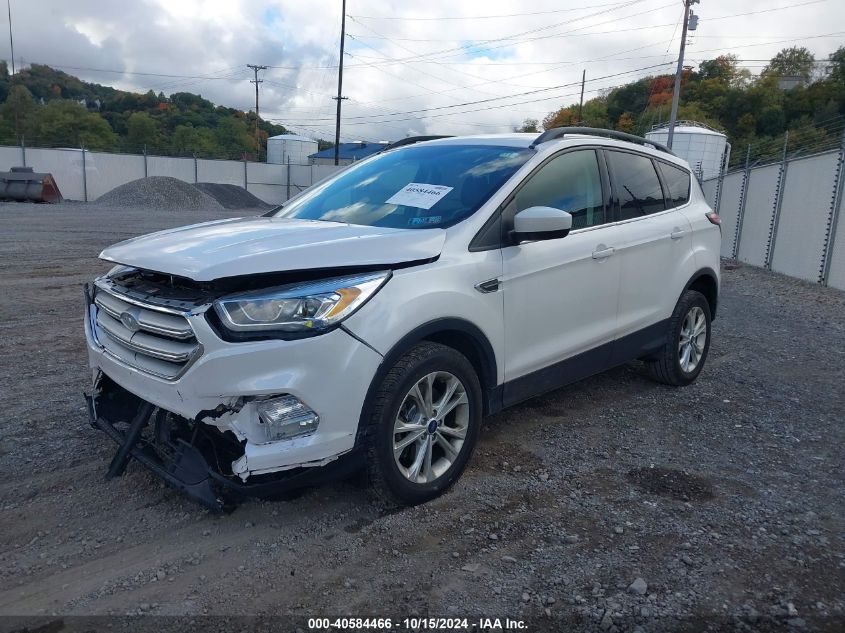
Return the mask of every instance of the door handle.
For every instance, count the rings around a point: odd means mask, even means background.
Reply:
[[[599,245],[598,249],[592,252],[592,258],[598,260],[602,260],[607,258],[613,255],[616,250],[612,247],[606,247],[603,245]]]
[[[670,235],[671,239],[676,240],[682,238],[686,233],[686,231],[676,227],[671,233]]]

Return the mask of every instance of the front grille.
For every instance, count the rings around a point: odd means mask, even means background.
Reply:
[[[189,323],[180,310],[146,302],[136,296],[130,297],[117,291],[114,286],[98,283],[95,288],[94,303],[96,307],[95,330],[96,337],[107,353],[123,363],[145,372],[170,380],[176,379],[201,352],[201,348]]]

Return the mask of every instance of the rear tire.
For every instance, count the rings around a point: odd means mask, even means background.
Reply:
[[[373,397],[371,413],[364,435],[369,483],[375,498],[390,505],[413,505],[427,501],[445,492],[460,476],[469,460],[477,440],[481,423],[481,386],[474,368],[464,356],[452,348],[437,343],[425,342],[413,347],[391,368]]]
[[[659,382],[674,386],[684,386],[694,381],[702,370],[708,355],[711,337],[711,315],[709,303],[702,293],[689,289],[681,296],[669,321],[666,344],[657,354],[655,359],[647,362],[647,367],[652,378]]]

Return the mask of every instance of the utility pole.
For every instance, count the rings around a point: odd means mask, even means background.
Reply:
[[[582,115],[583,99],[584,95],[585,79],[586,71],[585,68],[582,72],[581,92],[580,96],[578,112],[578,124],[581,124],[583,121]]]
[[[267,69],[267,66],[261,65],[247,64],[246,66],[254,71],[254,80],[250,80],[250,82],[255,84],[255,111],[256,115],[255,132],[255,139],[258,150],[258,158],[260,158],[260,153],[261,147],[260,147],[259,124],[260,117],[259,116],[259,84],[264,81],[258,79],[258,71]]]
[[[7,0],[7,4],[9,24],[9,32],[11,53],[12,71],[12,75],[16,74],[15,73],[14,48],[13,44],[12,23],[10,1],[12,0]]]
[[[346,15],[345,10],[346,4],[346,0],[342,0],[342,16],[340,42],[338,85],[337,96],[333,98],[337,101],[336,122],[334,164],[339,165],[340,124],[341,126],[341,110],[342,100],[347,99],[342,94],[343,67],[344,57],[345,31],[345,21]]]
[[[676,123],[681,81],[683,69],[683,63],[688,30],[690,26],[691,9],[691,5],[701,2],[698,0],[684,0],[684,11],[682,35],[673,92],[673,96],[669,123],[667,145],[671,149],[672,147],[675,124]],[[693,16],[692,30],[695,30],[697,23],[697,17]]]

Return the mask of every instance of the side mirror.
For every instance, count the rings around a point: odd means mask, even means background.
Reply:
[[[526,241],[557,239],[565,237],[572,228],[572,217],[570,213],[556,208],[541,206],[536,206],[525,209],[517,213],[514,218],[514,228],[510,235],[516,244]]]

